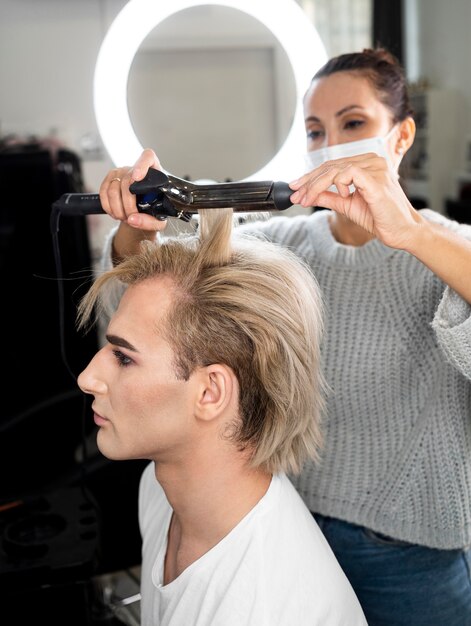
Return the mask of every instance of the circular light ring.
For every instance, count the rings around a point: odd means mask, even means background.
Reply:
[[[112,23],[104,39],[98,55],[94,77],[94,104],[97,126],[105,146],[114,164],[118,166],[135,162],[143,149],[134,131],[129,115],[127,103],[127,86],[130,67],[139,46],[152,29],[169,16],[184,9],[202,5],[218,5],[237,9],[257,19],[269,29],[286,52],[294,74],[296,89],[296,107],[291,128],[285,141],[275,156],[263,168],[242,180],[287,179],[287,173],[298,175],[302,166],[302,148],[305,144],[302,97],[313,74],[327,59],[325,48],[315,28],[295,0],[276,0],[276,9],[273,0],[221,0],[217,2],[209,0],[130,0],[123,8]]]

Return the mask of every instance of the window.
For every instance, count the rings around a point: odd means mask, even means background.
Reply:
[[[300,5],[313,22],[326,48],[329,57],[344,53],[358,51],[372,45],[372,0],[297,0]]]

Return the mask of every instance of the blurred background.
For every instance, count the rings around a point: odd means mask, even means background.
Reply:
[[[98,53],[108,29],[126,4],[125,0],[0,0],[0,259],[4,289],[1,309],[3,334],[6,341],[0,415],[0,584],[9,591],[6,605],[18,621],[43,614],[49,624],[102,624],[137,619],[123,612],[138,588],[140,545],[137,523],[137,484],[145,462],[108,462],[96,450],[88,401],[77,391],[75,378],[100,345],[99,331],[77,334],[74,321],[76,303],[90,281],[112,221],[105,216],[64,217],[51,229],[51,204],[66,192],[96,192],[108,169],[134,162],[113,163],[100,135],[94,111],[93,82]],[[298,95],[287,53],[265,24],[237,9],[211,3],[178,11],[152,29],[139,46],[128,75],[127,101],[132,127],[142,146],[154,148],[168,171],[185,179],[242,180],[258,170],[278,152],[291,128]],[[315,27],[328,57],[378,44],[388,46],[404,64],[411,89],[418,130],[416,142],[404,161],[400,177],[415,207],[428,206],[463,222],[471,222],[471,55],[468,43],[471,27],[470,0],[297,0],[307,19]],[[304,61],[311,75],[318,68],[318,60],[307,57]],[[122,579],[115,572],[125,572],[129,583],[124,589]]]

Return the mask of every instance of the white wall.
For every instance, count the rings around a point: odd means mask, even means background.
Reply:
[[[429,79],[432,85],[445,88],[456,89],[462,93],[466,101],[466,111],[465,126],[467,130],[471,129],[471,0],[450,0],[446,3],[442,0],[417,0],[418,9],[419,39],[421,74]]]
[[[53,0],[0,0],[0,132],[2,136],[13,134],[24,136],[31,134],[41,137],[54,134],[69,147],[76,150],[80,144],[80,138],[89,133],[96,137],[97,131],[93,107],[92,88],[94,67],[101,42],[109,22],[104,13],[113,13],[123,5],[125,1],[104,3],[94,0],[69,1]],[[106,157],[101,163],[101,167],[91,167],[89,183],[93,188],[100,177],[111,165]]]
[[[127,0],[0,0],[0,135],[13,133],[22,136],[32,133],[41,136],[54,134],[71,148],[80,152],[85,140],[92,144],[99,140],[93,110],[92,86],[95,63],[100,46],[107,29]],[[258,23],[240,12],[234,11],[230,21],[220,21],[214,26],[212,14],[221,8],[206,5],[195,10],[183,37],[171,16],[167,21],[166,41],[162,40],[160,46],[180,47],[187,48],[192,45],[207,46],[243,47],[256,42],[255,48],[270,52],[264,56],[274,66],[275,80],[263,79],[271,94],[265,94],[260,103],[239,113],[238,136],[233,143],[240,143],[241,125],[247,136],[253,135],[254,139],[247,147],[249,155],[239,155],[239,161],[266,162],[266,154],[282,142],[291,124],[293,112],[288,93],[290,80],[279,80],[279,76],[286,76],[286,61],[278,48],[264,36]],[[313,2],[309,0],[312,15],[324,30],[329,54],[339,51],[331,47],[339,44],[340,31],[352,35],[345,40],[345,46],[360,45],[362,32],[366,46],[370,20],[366,10],[364,23],[349,12],[345,19],[327,19],[326,0],[318,0],[318,13],[312,11]],[[105,153],[102,159],[84,160],[85,181],[91,190],[95,191],[103,175],[112,165]],[[260,141],[261,128],[273,128],[275,134],[263,146]],[[275,117],[268,122],[262,118],[264,108],[270,99],[274,110],[267,113]],[[215,128],[223,127],[225,113],[222,109],[213,119]],[[356,13],[369,4],[370,0],[355,0]],[[203,153],[199,166],[204,171],[206,158]],[[232,165],[226,176],[237,177]],[[249,97],[246,92],[241,95],[246,105]],[[258,118],[253,114],[258,105],[260,112]],[[234,94],[243,92],[240,83]],[[303,6],[306,0],[297,0]],[[226,115],[225,124],[231,123]],[[140,137],[141,143],[150,144]],[[235,163],[237,156],[231,154]],[[239,77],[244,69],[239,68]],[[231,148],[229,138],[226,145]]]
[[[52,131],[72,149],[79,149],[83,137],[90,134],[92,139],[97,137],[92,95],[92,81],[97,53],[106,30],[126,0],[0,0],[0,135],[12,133],[47,135]],[[471,136],[471,49],[469,44],[471,29],[471,2],[467,0],[405,0],[416,5],[418,10],[417,33],[410,45],[420,45],[418,73],[427,76],[435,86],[455,89],[462,93],[465,106],[460,137]],[[84,162],[87,183],[93,191],[111,164],[105,154],[102,160]]]
[[[41,137],[53,135],[84,157],[84,171],[86,183],[90,190],[96,190],[104,174],[113,165],[105,152],[92,160],[81,151],[85,141],[100,143],[94,115],[92,87],[96,59],[105,32],[127,0],[0,0],[0,134],[35,135]],[[271,74],[257,83],[254,66],[244,73],[244,57],[235,70],[233,109],[221,108],[213,113],[214,128],[227,128],[225,147],[228,152],[234,149],[243,134],[254,139],[245,146],[251,153],[237,157],[263,165],[267,159],[267,151],[272,152],[284,139],[291,124],[293,112],[289,103],[295,101],[294,94],[277,88],[279,74],[287,69],[275,39],[266,37],[267,29],[241,12],[232,11],[230,23],[223,21],[215,28],[212,16],[218,7],[205,6],[198,9],[180,30],[170,17],[165,37],[159,39],[160,50],[167,48],[175,50],[177,56],[186,53],[188,60],[180,63],[180,72],[187,68],[183,78],[189,95],[198,88],[198,78],[191,55],[191,46],[210,49],[218,46],[236,50],[256,41],[253,56],[257,63],[262,59]],[[185,150],[184,118],[175,121],[182,127],[177,139],[182,155]],[[211,156],[208,150],[199,153],[200,176]],[[169,88],[152,75],[154,94]],[[226,175],[233,178],[249,175],[254,170],[238,172],[231,167]],[[218,59],[213,55],[214,67],[211,71],[227,72]],[[140,138],[142,145],[152,145],[153,136]],[[282,81],[293,90],[293,81]],[[220,177],[209,170],[206,177]],[[146,108],[151,108],[155,101],[149,100]],[[197,111],[192,124],[198,125]],[[205,27],[213,32],[211,41]],[[168,118],[167,126],[171,128],[173,120]],[[248,107],[251,89],[253,102]],[[236,162],[237,156],[234,151],[232,165]],[[267,135],[266,146],[260,140]],[[205,122],[208,134],[212,127]],[[136,98],[132,98],[136,110]],[[237,115],[239,124],[234,124]]]
[[[441,121],[441,130],[450,128],[456,139],[456,158],[453,163],[456,173],[451,173],[451,179],[458,179],[464,175],[466,147],[471,140],[471,1],[467,0],[405,0],[406,17],[409,21],[408,35],[406,43],[409,78],[414,81],[425,79],[432,89],[443,89],[453,91],[459,104],[457,109],[450,108],[449,115],[445,115]],[[451,182],[450,192],[457,193],[459,189],[459,181]]]

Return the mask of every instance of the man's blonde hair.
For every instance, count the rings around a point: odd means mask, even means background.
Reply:
[[[81,328],[90,320],[95,306],[98,315],[106,311],[108,287],[114,289],[117,282],[130,285],[162,275],[172,278],[174,285],[172,306],[159,330],[174,350],[176,374],[186,380],[197,367],[217,363],[225,364],[234,371],[240,386],[240,415],[229,436],[239,447],[250,451],[251,465],[272,472],[298,473],[306,459],[317,459],[321,441],[321,417],[324,405],[324,383],[320,368],[320,347],[323,323],[321,295],[315,279],[307,265],[285,247],[247,235],[240,235],[233,227],[232,210],[201,210],[198,234],[165,238],[156,242],[143,242],[140,254],[129,257],[112,269],[98,277],[79,305],[78,323]]]

